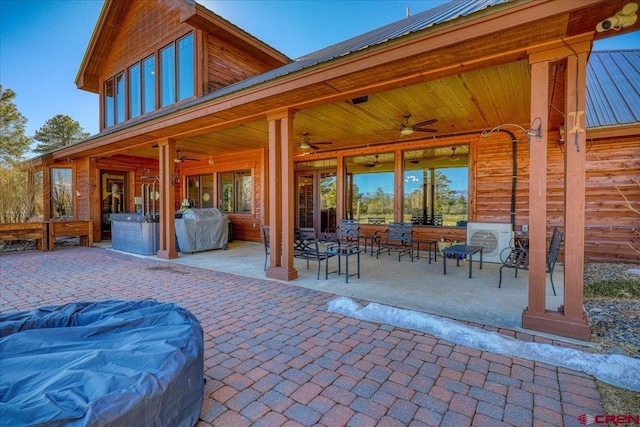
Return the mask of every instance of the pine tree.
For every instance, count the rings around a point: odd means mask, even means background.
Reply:
[[[33,151],[37,153],[46,153],[63,147],[85,138],[90,135],[82,129],[79,123],[68,116],[59,114],[47,121],[34,135],[33,139],[39,142],[37,146]]]
[[[19,160],[27,153],[32,139],[24,134],[27,120],[18,110],[13,101],[16,95],[11,89],[4,89],[0,84],[0,163],[9,163]]]

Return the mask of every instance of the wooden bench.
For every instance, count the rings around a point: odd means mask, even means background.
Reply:
[[[23,240],[36,240],[38,248],[41,252],[47,250],[48,244],[48,224],[45,222],[33,222],[31,223],[8,223],[0,224],[0,240],[6,241]]]
[[[54,251],[55,237],[80,237],[80,244],[84,246],[93,246],[93,225],[92,221],[84,221],[80,220],[72,221],[57,221],[53,220],[49,222],[49,250]]]

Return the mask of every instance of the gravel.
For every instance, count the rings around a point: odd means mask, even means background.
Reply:
[[[584,305],[591,327],[591,340],[600,343],[605,351],[612,354],[620,354],[640,358],[640,301],[631,299],[593,298],[589,298],[584,300]],[[636,280],[640,282],[640,266],[636,265],[622,264],[593,263],[585,265],[585,273],[584,280],[586,285],[611,280]]]

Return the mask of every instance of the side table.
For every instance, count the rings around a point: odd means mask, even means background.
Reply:
[[[448,254],[459,255],[467,255],[469,258],[469,278],[473,277],[472,276],[472,262],[473,254],[480,252],[480,259],[479,268],[482,269],[482,262],[483,258],[482,252],[484,248],[483,246],[461,245],[455,245],[448,248],[443,249],[442,254],[443,252],[443,274],[447,275],[446,274],[446,260]],[[457,266],[459,266],[459,260],[456,256]]]
[[[420,259],[420,245],[425,245],[428,252],[428,261],[430,265],[432,260],[437,261],[437,252],[438,254],[437,246],[438,240],[414,240],[413,242],[416,246],[417,251],[416,252],[416,259]],[[433,257],[432,255],[433,252]]]
[[[329,245],[326,250],[325,279],[328,279],[328,275],[334,273],[339,275],[343,274],[341,270],[341,259],[345,257],[345,271],[346,283],[348,283],[349,277],[356,276],[360,279],[360,249],[354,245]],[[356,260],[357,272],[349,275],[349,259],[352,255],[356,255]],[[329,258],[336,257],[338,258],[338,265],[336,270],[329,272]]]

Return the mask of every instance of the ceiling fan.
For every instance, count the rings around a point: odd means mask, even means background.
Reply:
[[[461,158],[460,156],[456,154],[456,148],[454,145],[452,148],[451,146],[452,153],[448,158],[449,161],[456,162],[460,160]]]
[[[180,154],[180,150],[176,150],[176,154],[174,158],[174,162],[177,163],[181,163],[185,161],[199,161],[199,159],[191,158],[185,156],[181,156]]]
[[[379,155],[375,155],[375,161],[371,162],[372,161],[366,161],[362,163],[363,166],[372,168],[373,167],[380,167],[381,165],[381,163],[379,161]]]
[[[410,112],[403,115],[405,122],[403,123],[395,119],[389,119],[394,123],[400,126],[400,136],[407,136],[411,135],[415,132],[422,132],[433,133],[437,132],[437,129],[426,127],[432,124],[437,123],[438,119],[432,119],[424,121],[410,125],[409,120],[411,116]]]
[[[303,140],[299,143],[299,148],[303,150],[313,149],[315,150],[319,149],[318,145],[329,145],[333,143],[331,142],[311,142],[309,137],[310,133],[309,132],[305,132],[301,135],[303,135]]]

